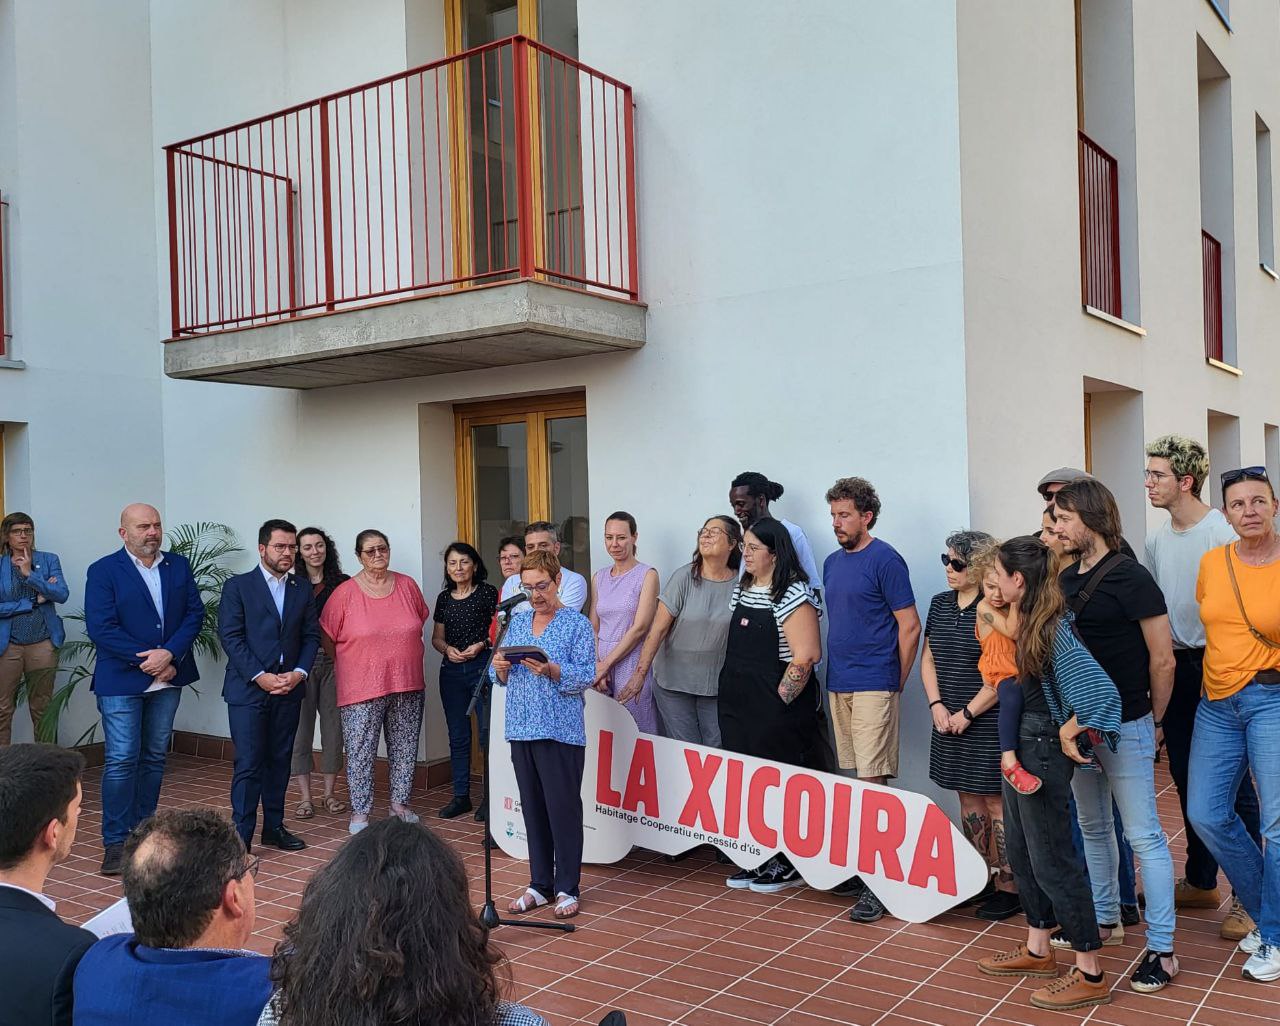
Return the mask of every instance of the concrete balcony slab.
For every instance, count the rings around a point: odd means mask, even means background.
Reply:
[[[321,388],[537,362],[640,348],[645,343],[646,307],[642,304],[534,280],[521,280],[292,319],[229,331],[170,339],[165,343],[164,370],[169,377],[302,389]]]

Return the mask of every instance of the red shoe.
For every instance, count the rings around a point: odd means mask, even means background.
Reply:
[[[1027,795],[1036,793],[1042,786],[1041,779],[1028,771],[1018,761],[1010,768],[1001,768],[1002,775],[1012,788],[1020,794]]]

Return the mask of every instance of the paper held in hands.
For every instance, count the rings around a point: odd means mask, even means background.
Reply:
[[[122,898],[86,922],[83,927],[101,939],[111,935],[134,932],[131,916],[126,899]]]
[[[544,650],[537,646],[502,646],[496,652],[511,663],[532,662],[550,662],[549,657]]]

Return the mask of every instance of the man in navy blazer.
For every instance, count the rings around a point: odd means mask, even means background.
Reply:
[[[283,817],[294,740],[305,688],[301,687],[311,669],[320,644],[320,631],[311,586],[300,586],[291,572],[297,552],[296,527],[287,521],[274,519],[264,522],[258,535],[259,566],[225,582],[219,608],[219,634],[228,660],[223,689],[235,753],[231,796],[235,827],[250,851],[261,801],[263,817],[261,844],[292,851],[306,847],[304,841],[284,828]]]
[[[124,842],[131,830],[157,808],[174,719],[183,688],[199,679],[193,649],[204,619],[204,605],[187,560],[179,554],[160,551],[163,532],[159,511],[147,504],[131,504],[122,511],[119,532],[124,548],[93,563],[88,570],[85,597],[85,630],[97,648],[92,685],[102,722],[105,750],[102,784],[104,858],[101,871],[105,876],[120,874]]]

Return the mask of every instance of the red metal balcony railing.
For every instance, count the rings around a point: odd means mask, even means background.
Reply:
[[[1084,304],[1117,317],[1122,315],[1120,255],[1118,165],[1116,160],[1080,131],[1079,136],[1079,171],[1082,293]]]
[[[1202,230],[1203,305],[1204,309],[1204,336],[1206,357],[1223,361],[1223,301],[1221,244],[1206,231]]]
[[[7,356],[8,348],[8,341],[12,336],[8,329],[8,325],[6,307],[5,226],[8,203],[3,200],[4,195],[0,194],[0,358]]]
[[[520,35],[166,147],[173,337],[242,327],[508,280],[536,279],[633,300],[638,299],[632,91],[629,86]]]

